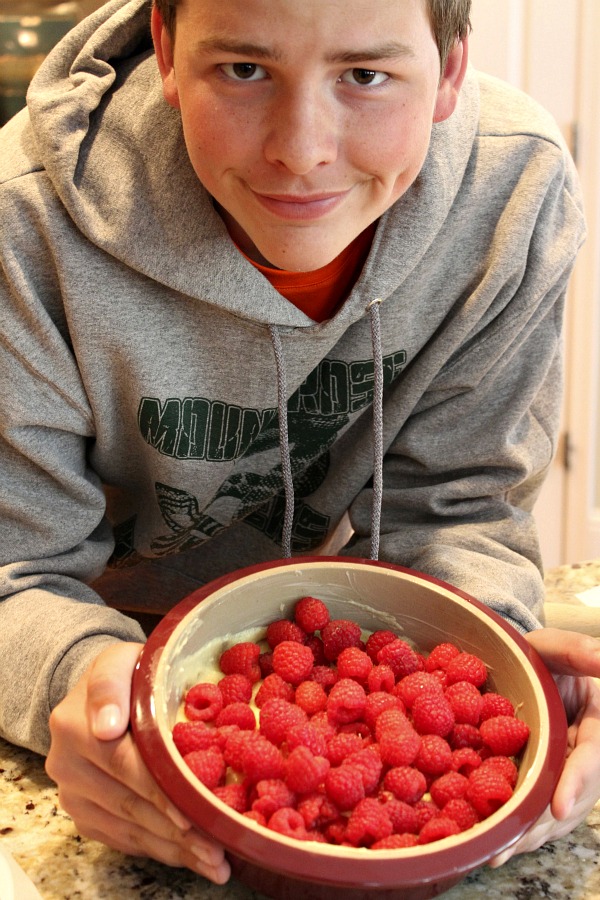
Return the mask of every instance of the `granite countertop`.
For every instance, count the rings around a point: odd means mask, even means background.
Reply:
[[[227,886],[217,887],[186,870],[172,869],[150,860],[127,857],[96,842],[79,836],[70,819],[59,807],[56,787],[45,774],[43,758],[0,740],[0,846],[9,852],[34,883],[43,900],[224,900],[264,900],[261,896],[233,880]],[[600,896],[600,801],[586,821],[568,836],[533,853],[514,858],[499,869],[482,868],[443,895],[444,900],[505,900],[509,896],[518,900],[597,900]],[[546,577],[548,600],[578,605],[577,594],[600,584],[600,560],[550,570]]]

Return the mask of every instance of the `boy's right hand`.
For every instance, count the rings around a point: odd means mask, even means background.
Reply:
[[[51,748],[46,761],[46,772],[58,784],[60,804],[72,818],[79,833],[127,854],[150,857],[168,865],[188,868],[219,884],[226,883],[231,873],[222,848],[197,831],[160,790],[145,765],[128,729],[131,681],[142,644],[117,643],[105,650],[97,657],[76,686],[53,711],[50,718]]]

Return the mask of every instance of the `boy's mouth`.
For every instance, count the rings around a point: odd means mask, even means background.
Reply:
[[[341,204],[348,194],[348,190],[333,192],[324,192],[306,195],[302,194],[285,194],[252,192],[256,199],[268,211],[281,218],[291,220],[310,220],[317,219],[328,214]]]

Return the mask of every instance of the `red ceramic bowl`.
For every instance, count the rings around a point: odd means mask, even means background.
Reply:
[[[488,608],[458,589],[420,573],[373,560],[311,557],[285,560],[238,570],[195,591],[168,614],[149,637],[133,678],[132,731],[144,760],[160,787],[187,817],[226,848],[237,879],[277,900],[357,900],[362,899],[425,900],[439,895],[518,840],[548,805],[561,770],[566,749],[566,723],[563,705],[552,678],[536,653],[518,632]],[[176,750],[171,734],[183,693],[197,681],[204,647],[216,638],[222,638],[225,646],[238,640],[239,633],[290,614],[296,600],[305,595],[318,596],[326,602],[333,618],[351,618],[369,631],[385,627],[411,639],[425,653],[444,640],[483,658],[490,671],[488,687],[510,697],[531,730],[514,795],[501,809],[468,831],[430,844],[399,850],[360,849],[294,840],[256,825],[221,802],[195,778]]]

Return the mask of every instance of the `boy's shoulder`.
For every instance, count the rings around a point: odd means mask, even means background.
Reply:
[[[34,136],[27,109],[23,109],[5,124],[0,131],[0,184],[4,184],[32,173],[42,171],[43,167],[39,159]]]

